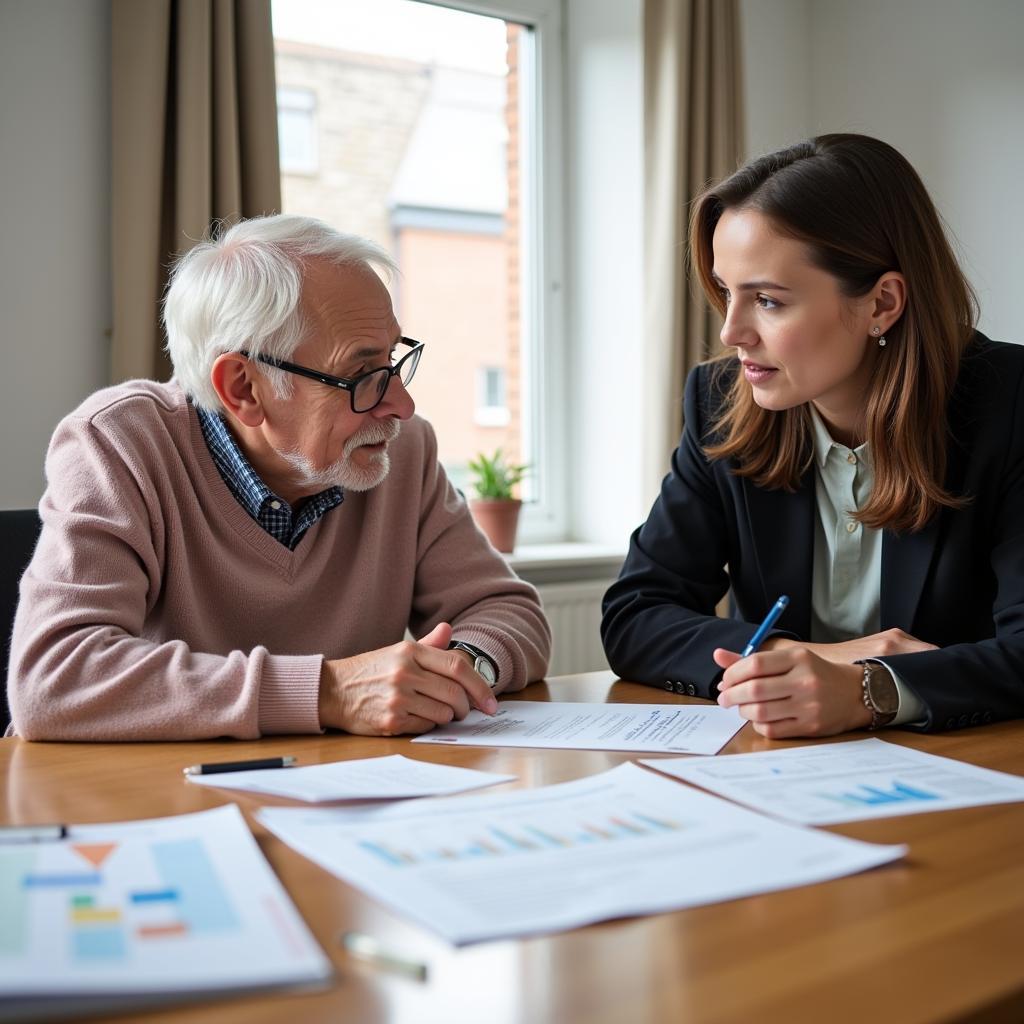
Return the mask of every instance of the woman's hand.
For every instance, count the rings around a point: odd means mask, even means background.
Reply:
[[[757,732],[770,739],[832,735],[867,726],[873,717],[862,701],[862,671],[861,666],[829,660],[811,649],[813,645],[798,645],[791,642],[790,646],[760,651],[745,658],[736,653],[719,648],[714,651],[714,661],[726,671],[719,685],[718,704],[724,707],[737,707],[741,715],[752,723]],[[849,646],[837,644],[819,646],[836,648]]]
[[[901,629],[892,628],[879,633],[838,643],[828,644],[805,643],[781,637],[772,638],[762,645],[761,651],[803,648],[834,664],[851,664],[859,660],[919,652],[937,649],[936,645],[921,641]]]

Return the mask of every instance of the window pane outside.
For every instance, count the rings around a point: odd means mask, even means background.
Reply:
[[[276,64],[282,132],[282,186],[284,211],[317,216],[340,230],[367,236],[390,250],[402,271],[390,287],[403,332],[427,344],[412,390],[418,409],[437,429],[440,458],[456,485],[470,493],[467,463],[477,452],[502,448],[511,462],[536,461],[524,447],[524,410],[529,410],[529,388],[522,375],[519,222],[519,53],[531,30],[513,23],[405,0],[274,0]],[[313,173],[292,173],[283,156],[296,150],[294,117],[307,115],[316,128]],[[536,481],[529,478],[520,489],[525,500],[534,497]],[[500,404],[483,404],[500,391]]]

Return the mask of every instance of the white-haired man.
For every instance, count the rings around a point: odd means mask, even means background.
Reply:
[[[464,503],[438,465],[433,431],[415,413],[408,390],[424,346],[402,336],[387,290],[373,268],[394,269],[383,249],[308,218],[281,215],[242,222],[184,255],[174,271],[163,311],[175,376],[169,384],[138,380],[97,392],[58,426],[48,452],[41,541],[22,582],[8,679],[14,732],[31,740],[156,740],[317,732],[326,728],[380,735],[423,732],[476,709],[493,713],[495,692],[518,689],[545,674],[551,638],[535,590],[514,575],[473,525]],[[402,641],[407,627],[422,640]]]

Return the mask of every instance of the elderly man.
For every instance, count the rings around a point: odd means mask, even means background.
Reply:
[[[246,221],[190,251],[175,267],[164,312],[175,377],[169,385],[137,380],[96,393],[58,426],[49,449],[41,542],[23,580],[13,639],[9,691],[14,731],[31,740],[160,740],[314,732],[329,728],[364,734],[421,733],[476,709],[493,714],[496,693],[521,688],[546,670],[551,637],[535,591],[514,575],[478,531],[437,461],[435,437],[407,391],[425,347],[401,335],[386,287],[371,267],[394,268],[378,246],[307,218],[280,215]],[[402,641],[407,628],[422,640]]]

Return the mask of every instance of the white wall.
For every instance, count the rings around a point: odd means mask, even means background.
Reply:
[[[630,532],[646,515],[652,495],[644,495],[639,451],[643,442],[641,409],[645,396],[641,338],[642,329],[643,133],[642,98],[641,0],[568,0],[566,22],[567,112],[567,318],[569,334],[569,367],[572,497],[571,522],[575,538],[624,546]]]
[[[1,0],[0,5],[0,149],[0,309],[2,316],[0,351],[0,508],[35,506],[43,489],[43,457],[56,421],[107,380],[110,323],[109,0]]]
[[[1014,0],[873,0],[818,0],[813,4],[811,131],[857,130],[876,135],[898,147],[918,170],[960,245],[963,264],[977,290],[981,307],[981,329],[995,338],[1024,342],[1024,306],[1020,299],[1024,278],[1024,129],[1024,3]]]
[[[809,135],[835,131],[855,131],[875,135],[895,145],[919,171],[949,227],[966,270],[980,297],[982,330],[998,339],[1024,342],[1024,306],[1018,298],[1024,279],[1024,62],[1019,54],[1024,36],[1024,4],[1016,0],[772,0],[743,0],[748,155],[763,153]]]
[[[745,114],[745,158],[751,157],[775,150],[806,137],[810,133],[811,79],[809,55],[811,51],[811,10],[815,0],[740,0],[740,16]]]

